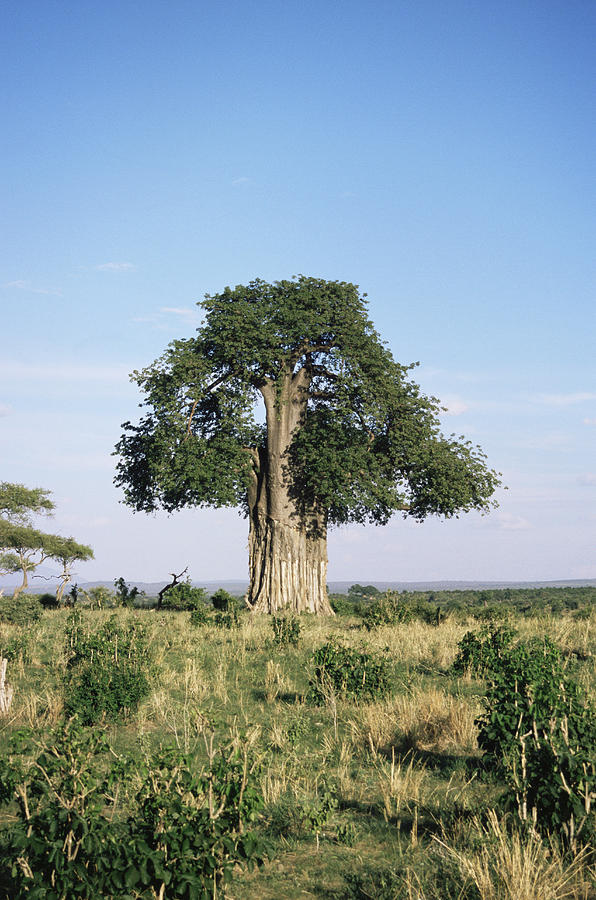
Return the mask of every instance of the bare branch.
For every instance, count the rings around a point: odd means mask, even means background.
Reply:
[[[157,609],[160,609],[162,604],[164,594],[171,588],[178,584],[183,575],[188,571],[188,565],[181,573],[177,575],[174,573],[169,573],[172,577],[173,580],[159,591],[158,598]]]

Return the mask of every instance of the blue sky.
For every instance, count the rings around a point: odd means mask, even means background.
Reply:
[[[246,577],[246,522],[232,510],[188,510],[171,517],[132,515],[112,484],[114,460],[110,455],[124,420],[136,418],[139,397],[126,374],[149,363],[176,337],[191,335],[199,320],[195,302],[227,285],[303,274],[355,282],[369,295],[371,317],[400,362],[421,361],[414,377],[449,407],[443,428],[479,442],[507,485],[497,512],[419,526],[396,517],[386,528],[346,528],[330,533],[329,578],[346,580],[533,579],[596,578],[595,175],[596,5],[590,0],[491,2],[219,2],[8,2],[3,5],[0,45],[3,139],[0,293],[3,333],[0,361],[0,479],[50,488],[59,507],[50,528],[94,546],[96,560],[80,567],[78,578],[160,580],[187,565],[194,580]]]

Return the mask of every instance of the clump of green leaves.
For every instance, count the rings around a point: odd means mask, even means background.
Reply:
[[[164,595],[162,606],[162,610],[181,611],[187,611],[199,608],[207,603],[207,593],[203,588],[191,586],[190,581],[184,581],[170,587]]]
[[[238,605],[236,600],[238,599],[224,589],[218,589],[211,597],[211,603],[214,609],[224,612]]]
[[[219,611],[214,614],[212,621],[216,627],[231,630],[240,627],[240,620],[237,607],[235,604],[229,608],[226,612]]]
[[[273,632],[273,642],[277,647],[298,646],[300,637],[300,624],[297,616],[273,616],[271,620],[271,624]]]
[[[211,618],[206,607],[203,605],[191,610],[189,620],[192,627],[200,627],[209,624]]]
[[[218,889],[237,865],[254,866],[263,862],[266,847],[254,827],[263,803],[245,747],[237,741],[224,748],[214,748],[212,738],[206,738],[207,765],[174,749],[163,749],[143,760],[115,756],[101,730],[84,728],[74,719],[42,739],[20,733],[13,738],[6,755],[0,759],[0,804],[15,803],[16,812],[2,836],[3,886],[14,900],[30,897],[59,898],[135,897],[147,899],[166,896],[194,900],[217,897]]]
[[[388,591],[387,593],[377,598],[362,610],[362,618],[364,627],[369,630],[386,625],[393,625],[410,622],[414,617],[414,612],[411,606],[399,600],[399,596],[396,592]]]
[[[21,630],[12,636],[5,642],[4,646],[0,646],[0,658],[4,658],[10,661],[19,661],[23,663],[28,663],[31,659],[32,642],[33,635],[30,629],[26,630]]]
[[[565,674],[559,650],[548,638],[538,641],[506,645],[487,671],[489,681],[484,712],[478,721],[479,729],[478,744],[485,752],[485,762],[504,777],[509,789],[507,805],[512,806],[521,821],[539,832],[561,834],[569,847],[576,849],[578,843],[588,843],[596,834],[593,806],[596,801],[596,712],[578,683]]]
[[[115,615],[94,631],[86,627],[80,610],[76,610],[68,617],[66,632],[66,648],[68,660],[64,681],[65,711],[68,716],[78,716],[83,724],[92,724],[104,717],[109,720],[115,720],[125,717],[136,710],[141,700],[149,694],[151,687],[152,655],[146,627],[135,620],[120,625]]]
[[[36,622],[41,618],[43,611],[43,607],[36,595],[21,594],[16,597],[0,597],[0,621],[9,624],[29,627],[32,623]]]
[[[319,704],[327,701],[330,694],[340,698],[367,701],[381,699],[389,693],[390,685],[390,668],[387,658],[365,651],[349,648],[332,639],[316,650],[312,656],[313,675],[310,680],[308,698],[311,702]]]
[[[466,633],[458,644],[458,653],[452,665],[452,671],[456,674],[468,674],[482,676],[495,670],[505,654],[509,653],[516,631],[506,627],[501,627],[491,624],[483,628],[477,633],[470,631]]]

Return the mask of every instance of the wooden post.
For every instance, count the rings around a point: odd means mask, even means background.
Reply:
[[[3,657],[0,661],[0,714],[7,714],[9,711],[13,697],[13,688],[5,681],[8,660]]]

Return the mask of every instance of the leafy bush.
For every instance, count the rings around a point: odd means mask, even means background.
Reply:
[[[394,592],[387,592],[364,608],[362,613],[363,623],[366,629],[369,630],[385,625],[393,625],[410,622],[414,617],[414,612],[410,605],[400,601]]]
[[[107,818],[111,780],[97,756],[107,747],[101,731],[87,731],[72,723],[68,723],[43,740],[19,732],[12,740],[7,755],[0,759],[0,803],[5,804],[14,801],[17,810],[10,827],[3,835],[2,857],[5,865],[2,873],[7,896],[20,900],[26,897],[54,898],[71,897],[93,898],[107,895],[111,864],[117,847],[118,829]]]
[[[329,599],[331,607],[337,616],[348,616],[353,615],[357,612],[359,603],[358,598],[353,600],[342,594],[330,594]]]
[[[330,692],[345,699],[372,700],[380,699],[388,694],[390,683],[390,673],[388,661],[384,658],[362,651],[346,647],[334,640],[331,640],[313,653],[312,660],[314,667],[308,697],[311,702],[318,703],[325,702]]]
[[[210,622],[210,617],[206,607],[203,605],[191,610],[190,613],[190,625],[194,627],[204,626]]]
[[[41,594],[38,598],[40,603],[44,609],[57,609],[60,605],[56,596],[56,595],[48,592]]]
[[[127,821],[131,835],[126,851],[129,864],[127,886],[131,886],[133,877],[139,878],[134,887],[152,890],[151,896],[161,896],[162,885],[166,884],[168,896],[191,898],[215,898],[217,886],[226,881],[237,864],[245,864],[251,869],[265,860],[266,845],[254,830],[245,827],[255,822],[264,804],[246,757],[237,746],[223,751],[209,750],[209,767],[198,772],[193,769],[193,761],[176,749],[164,750],[155,758],[137,795],[134,815]]]
[[[10,661],[20,661],[23,663],[30,663],[31,657],[32,633],[30,629],[26,631],[22,631],[10,637],[3,646],[0,646],[0,658],[4,658]]]
[[[214,609],[224,612],[238,605],[237,598],[232,595],[223,589],[218,589],[211,597],[211,603]]]
[[[231,606],[228,612],[216,612],[212,620],[215,626],[221,628],[230,629],[238,628],[240,625],[240,621],[237,608],[236,606]]]
[[[9,597],[0,597],[0,621],[9,624],[23,626],[29,626],[40,619],[44,609],[36,595],[20,594],[17,598]]]
[[[189,581],[178,583],[169,589],[164,595],[161,609],[175,611],[187,611],[199,608],[207,603],[207,596],[206,592],[203,588],[193,587]]]
[[[559,649],[547,638],[541,641],[506,646],[489,672],[490,681],[485,701],[485,712],[479,719],[479,745],[485,752],[485,762],[504,776],[510,792],[507,803],[512,806],[521,821],[542,832],[560,833],[571,848],[589,841],[596,833],[592,807],[596,799],[596,714],[579,685],[564,674]]]
[[[145,627],[134,621],[121,626],[114,615],[96,631],[85,630],[81,611],[75,611],[69,617],[66,630],[67,652],[69,656],[64,680],[65,710],[68,716],[78,715],[83,724],[92,724],[104,717],[110,720],[117,720],[136,710],[141,700],[150,693],[151,652]]]
[[[298,646],[300,635],[300,624],[298,618],[294,616],[273,616],[271,622],[273,633],[273,641],[275,645],[282,647],[291,645]]]
[[[14,803],[15,812],[2,836],[3,879],[6,896],[19,900],[27,897],[52,898],[151,898],[167,896],[191,899],[216,897],[218,886],[228,878],[235,865],[255,866],[264,860],[265,846],[252,828],[263,804],[246,752],[237,744],[215,751],[212,740],[207,740],[208,762],[205,768],[175,749],[161,751],[144,761],[114,755],[100,729],[84,729],[74,719],[41,740],[19,733],[13,738],[7,755],[0,759],[0,804]]]
[[[469,674],[482,676],[496,669],[504,655],[510,650],[515,632],[509,628],[490,625],[481,629],[477,634],[471,631],[467,632],[458,644],[458,654],[452,665],[452,671],[457,674]]]

